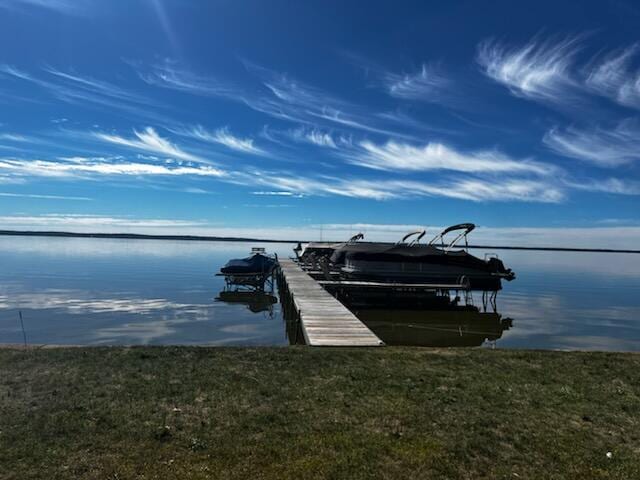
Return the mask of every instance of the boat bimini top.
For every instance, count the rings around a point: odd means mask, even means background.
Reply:
[[[471,223],[463,223],[461,224],[454,225],[445,229],[440,233],[433,238],[429,243],[429,245],[434,245],[439,243],[441,248],[446,251],[451,249],[462,239],[464,239],[465,249],[468,249],[468,244],[467,235],[475,229],[475,224]],[[445,245],[444,238],[448,233],[459,230],[462,230],[449,244]]]
[[[410,246],[416,244],[418,244],[421,238],[423,238],[426,233],[426,230],[421,230],[416,231],[406,234],[398,243],[397,241],[396,245],[402,245],[406,244]],[[407,241],[410,237],[418,235],[417,236],[417,237],[410,242],[408,244]]]
[[[460,240],[464,239],[465,245],[465,250],[468,246],[467,235],[475,229],[475,224],[469,223],[463,223],[448,227],[434,237],[428,244],[431,246],[440,246],[443,250],[447,251],[453,248]],[[420,241],[426,234],[426,230],[422,229],[408,233],[399,241],[394,245],[402,245],[411,246],[418,245]],[[452,241],[447,244],[445,244],[444,238],[448,233],[459,230],[463,230]],[[411,237],[416,237],[409,241],[408,241]]]
[[[346,243],[354,243],[360,240],[364,239],[364,234],[361,232],[351,237]]]

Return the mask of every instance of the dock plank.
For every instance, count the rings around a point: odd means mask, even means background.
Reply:
[[[328,292],[296,263],[287,259],[280,259],[279,264],[282,275],[300,317],[303,335],[307,344],[311,346],[381,346],[385,344],[374,333],[340,302]]]

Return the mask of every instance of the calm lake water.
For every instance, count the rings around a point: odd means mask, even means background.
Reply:
[[[220,294],[224,286],[223,278],[213,276],[228,259],[246,256],[253,246],[265,246],[269,252],[289,257],[293,245],[216,242],[90,239],[31,237],[0,237],[0,343],[17,344],[24,342],[19,316],[21,310],[27,343],[89,345],[135,344],[270,345],[288,345],[296,333],[284,322],[279,302],[268,296],[250,300]],[[504,263],[517,273],[516,280],[505,284],[497,299],[497,314],[462,311],[362,311],[358,313],[388,344],[494,346],[501,348],[584,349],[620,351],[640,351],[640,254],[612,254],[497,251]],[[485,252],[473,251],[479,257]]]

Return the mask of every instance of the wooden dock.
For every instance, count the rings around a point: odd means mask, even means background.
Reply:
[[[385,344],[363,323],[341,303],[323,288],[319,283],[306,273],[302,269],[298,264],[291,260],[281,259],[279,263],[281,279],[300,320],[303,334],[307,345],[314,346],[381,346]]]

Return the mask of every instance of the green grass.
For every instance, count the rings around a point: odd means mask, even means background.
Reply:
[[[640,478],[640,355],[608,353],[569,353],[528,351],[384,348],[380,349],[240,348],[139,347],[135,348],[0,349],[0,479],[93,478],[97,479],[248,478],[390,478],[555,478],[559,479]]]

